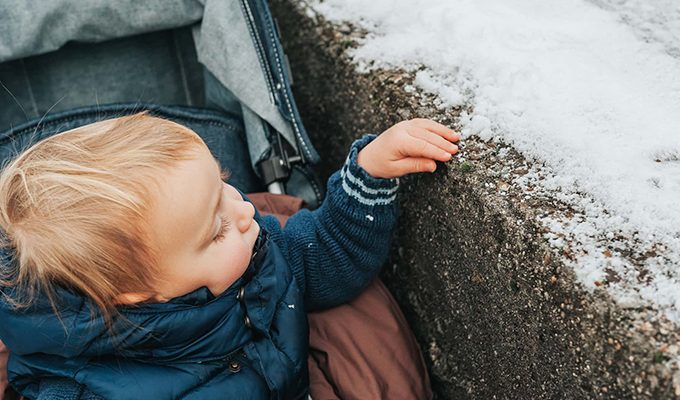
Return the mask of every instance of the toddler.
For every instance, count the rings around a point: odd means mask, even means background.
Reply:
[[[438,123],[420,119],[399,123],[378,136],[368,135],[353,144],[343,168],[329,178],[327,196],[319,210],[301,210],[289,219],[284,229],[273,216],[260,216],[248,199],[223,180],[225,175],[198,134],[181,125],[142,113],[91,124],[47,138],[21,153],[0,174],[0,224],[6,244],[0,310],[0,338],[11,351],[7,374],[13,387],[29,398],[37,398],[45,387],[76,382],[83,388],[80,398],[143,399],[290,399],[305,398],[308,390],[307,358],[308,344],[307,312],[333,307],[355,298],[371,281],[386,259],[397,214],[398,177],[411,173],[435,171],[437,161],[448,161],[457,151],[458,134]]]

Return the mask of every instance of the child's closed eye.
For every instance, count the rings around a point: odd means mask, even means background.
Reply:
[[[230,226],[230,221],[227,217],[227,216],[222,215],[218,218],[220,218],[220,227],[218,231],[218,232],[213,239],[215,241],[220,242],[225,239],[225,235]]]

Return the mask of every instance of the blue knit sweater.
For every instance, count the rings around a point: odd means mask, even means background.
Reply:
[[[273,242],[277,245],[288,264],[304,298],[305,310],[310,311],[332,307],[349,301],[361,292],[377,273],[387,257],[390,241],[397,217],[397,179],[376,179],[367,174],[356,162],[358,151],[373,139],[376,135],[367,135],[353,144],[344,166],[328,179],[327,196],[321,207],[314,211],[302,210],[291,217],[283,230],[274,216],[256,217]],[[100,398],[81,385],[68,379],[56,379],[42,378],[39,393],[39,399],[68,399],[95,400]],[[8,339],[12,336],[11,327],[0,328],[0,339],[4,331]]]
[[[377,273],[387,257],[392,233],[397,221],[397,204],[396,199],[399,183],[398,179],[379,179],[371,176],[357,164],[357,155],[360,149],[374,139],[376,135],[366,135],[353,143],[343,168],[330,177],[327,186],[327,196],[321,207],[314,211],[302,210],[292,215],[283,231],[274,217],[263,218],[264,227],[283,251],[305,296],[306,310],[311,311],[332,307],[347,302],[357,296]]]

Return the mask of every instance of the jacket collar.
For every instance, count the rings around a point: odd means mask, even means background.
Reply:
[[[45,296],[40,296],[31,308],[23,310],[15,310],[5,301],[0,301],[0,337],[15,354],[47,353],[68,358],[83,356],[92,357],[108,354],[119,354],[127,357],[144,359],[153,358],[158,362],[180,359],[188,361],[200,361],[223,356],[239,348],[251,339],[252,331],[243,324],[244,310],[237,298],[238,290],[244,286],[250,291],[268,297],[266,292],[275,290],[274,285],[262,286],[259,275],[262,271],[262,266],[275,264],[275,260],[266,260],[270,255],[268,233],[262,228],[255,245],[251,261],[243,276],[216,298],[204,287],[165,303],[152,303],[120,308],[122,318],[117,318],[112,328],[108,328],[93,304],[82,295],[65,289],[58,289],[59,315],[55,315]],[[265,275],[276,273],[270,268],[266,268]],[[249,285],[256,276],[258,281],[257,285]],[[11,289],[5,288],[4,293],[11,296]]]

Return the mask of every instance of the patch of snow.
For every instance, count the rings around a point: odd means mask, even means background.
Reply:
[[[463,138],[467,137],[471,135],[476,135],[485,140],[489,140],[492,136],[491,125],[490,119],[482,115],[478,114],[470,116],[467,112],[463,111],[461,114],[460,122],[461,128],[461,134]]]
[[[410,85],[405,85],[404,87],[404,91],[407,93],[413,93],[417,90],[416,89],[414,86]]]
[[[448,85],[440,78],[433,77],[428,71],[417,71],[415,78],[414,83],[421,88],[428,92],[434,93],[438,93],[443,102],[446,107],[462,106],[465,102],[465,97],[456,89],[454,85]]]
[[[440,106],[450,107],[467,106],[471,113],[461,113],[460,125],[463,134],[504,141],[544,166],[548,173],[533,172],[522,177],[522,184],[541,187],[545,193],[578,209],[577,216],[543,218],[550,231],[547,238],[557,248],[576,242],[574,269],[587,288],[607,280],[607,286],[622,304],[654,304],[676,321],[680,320],[680,128],[680,3],[676,0],[562,0],[558,1],[490,0],[318,0],[311,2],[314,9],[332,21],[350,21],[371,33],[351,53],[361,70],[396,67],[416,72],[415,85],[438,96]]]
[[[593,4],[617,14],[622,22],[629,25],[638,36],[645,41],[657,43],[668,53],[677,57],[680,56],[680,9],[676,0],[590,0]]]

